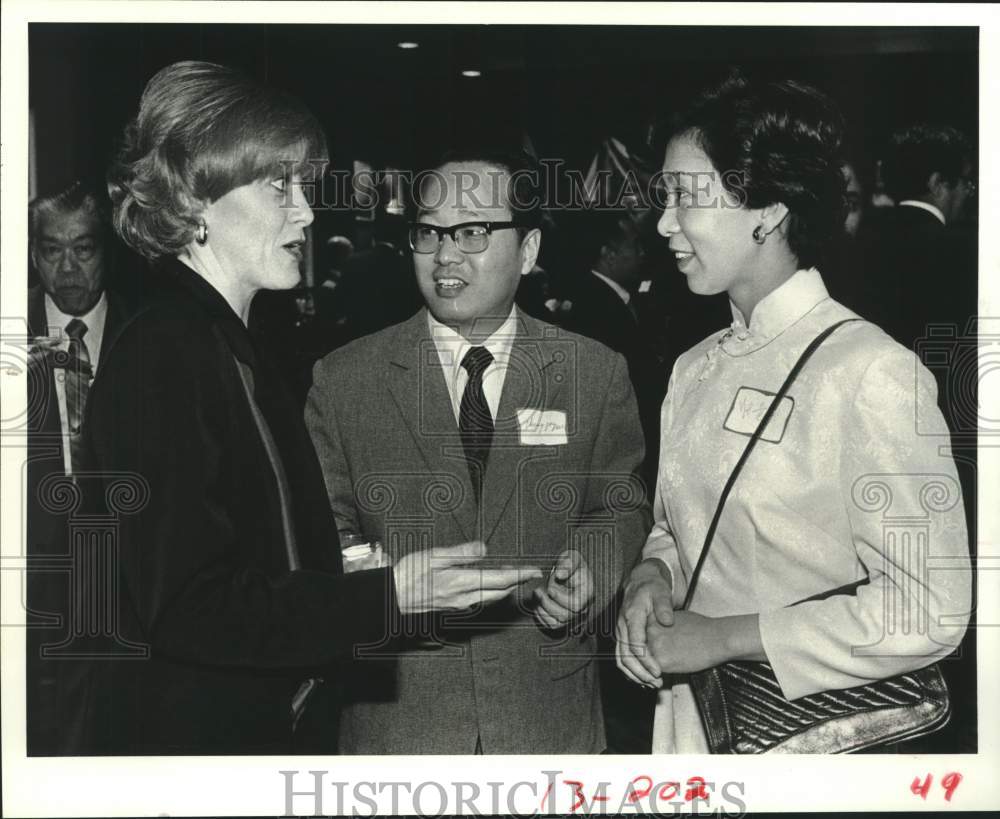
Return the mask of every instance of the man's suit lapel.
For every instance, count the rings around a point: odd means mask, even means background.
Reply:
[[[32,451],[29,463],[38,458],[54,458],[62,466],[62,435],[55,381],[55,375],[50,358],[38,357],[30,366],[37,369],[36,374],[29,382],[28,403],[37,406],[41,403],[43,410],[29,416],[29,427],[33,433],[29,438],[29,447]],[[44,291],[39,285],[28,291],[28,324],[29,346],[33,338],[48,336],[49,331],[44,302]]]
[[[386,377],[390,393],[430,473],[454,475],[461,483],[464,501],[454,506],[451,512],[469,541],[477,536],[473,488],[464,457],[462,444],[437,350],[429,333],[426,309],[422,309],[412,318],[400,325],[389,343],[388,356],[389,365]]]
[[[495,435],[489,459],[483,494],[483,540],[487,542],[495,531],[514,494],[525,463],[536,458],[554,457],[556,453],[551,447],[522,445],[517,413],[521,409],[544,410],[562,407],[563,379],[553,378],[552,349],[544,343],[541,323],[520,312],[516,335],[498,409]]]
[[[35,286],[28,291],[28,334],[32,337],[44,336],[48,334],[47,322],[44,303],[44,290],[39,286]]]

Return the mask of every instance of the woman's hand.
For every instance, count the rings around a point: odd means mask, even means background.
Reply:
[[[651,622],[646,636],[648,649],[665,673],[681,674],[697,672],[732,660],[767,660],[761,641],[757,614],[713,618],[686,611],[676,611],[671,627]]]
[[[473,564],[487,555],[483,542],[475,541],[454,546],[434,548],[409,554],[402,558],[393,568],[398,606],[402,614],[415,614],[439,610],[457,610],[494,603],[510,594],[523,582],[542,578],[541,568],[531,566],[487,568]]]
[[[665,564],[657,558],[651,558],[641,562],[633,569],[625,588],[622,606],[616,625],[616,662],[621,671],[634,682],[649,687],[662,687],[662,668],[647,647],[647,627],[655,625],[666,627],[673,624],[672,581]]]

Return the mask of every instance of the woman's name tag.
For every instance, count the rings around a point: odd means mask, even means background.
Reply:
[[[754,433],[774,399],[776,394],[745,386],[739,388],[724,424],[726,430],[749,436]],[[774,443],[780,443],[794,406],[794,400],[786,395],[782,399],[762,434],[760,439]]]

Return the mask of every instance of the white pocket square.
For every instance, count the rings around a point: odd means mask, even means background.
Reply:
[[[567,441],[567,419],[565,411],[534,409],[526,408],[517,410],[517,415],[520,434],[520,444],[525,445],[565,445]]]

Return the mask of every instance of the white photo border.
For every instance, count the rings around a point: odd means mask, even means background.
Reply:
[[[711,783],[742,783],[742,791],[702,809],[773,811],[973,810],[1000,807],[1000,724],[996,694],[1000,665],[1000,626],[1000,526],[995,498],[1000,497],[1000,449],[983,436],[979,453],[979,626],[978,631],[979,753],[974,755],[799,757],[650,756],[352,757],[25,758],[23,629],[4,627],[2,638],[3,709],[2,714],[3,806],[8,816],[281,815],[286,811],[287,776],[280,771],[295,771],[293,790],[310,791],[313,771],[323,771],[323,813],[336,813],[338,782],[346,782],[341,809],[367,815],[390,813],[394,788],[376,788],[389,782],[444,783],[445,804],[432,784],[424,789],[424,805],[396,790],[398,812],[454,813],[457,782],[478,783],[482,796],[473,803],[481,813],[492,813],[490,792],[499,794],[499,812],[541,812],[542,796],[552,777],[558,783],[552,812],[567,812],[572,794],[562,780],[581,781],[591,793],[599,782],[608,782],[608,813],[621,806],[628,783],[643,774],[658,783],[700,777]],[[49,2],[5,0],[2,7],[2,150],[0,315],[3,333],[24,333],[25,277],[22,273],[27,255],[28,22],[34,22],[367,23],[455,24],[459,23],[695,25],[863,25],[978,26],[980,30],[980,225],[1000,225],[999,121],[995,106],[1000,75],[1000,16],[987,5],[560,3],[411,3]],[[3,623],[24,622],[20,607],[21,503],[21,459],[6,449],[0,462]],[[980,232],[980,316],[994,317],[988,329],[1000,340],[1000,230]],[[24,375],[6,371],[0,377],[7,417],[24,408]],[[997,377],[985,368],[980,386],[984,417],[1000,418]],[[955,771],[963,776],[950,801],[944,801],[941,778]],[[935,781],[926,800],[911,793],[911,783],[930,774]],[[313,815],[316,801],[307,795],[294,798],[293,809],[298,815]],[[370,801],[351,799],[358,784],[374,783],[361,791]],[[649,812],[647,800],[625,810]]]

